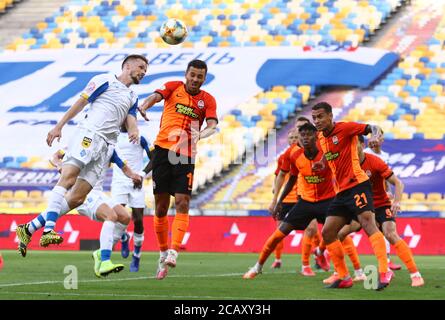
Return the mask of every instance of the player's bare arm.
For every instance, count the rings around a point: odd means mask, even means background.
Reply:
[[[392,202],[391,210],[395,216],[396,216],[399,211],[400,212],[402,195],[403,195],[404,185],[402,181],[394,174],[393,174],[387,179],[385,180],[395,187],[394,190],[394,199]]]
[[[132,170],[129,166],[125,164],[122,168],[121,167],[123,173],[129,178],[133,180],[134,188],[136,189],[140,189],[142,186],[143,178]]]
[[[132,143],[138,143],[139,141],[139,130],[137,125],[137,121],[135,116],[128,114],[130,115],[127,115],[125,122],[128,134],[129,140]]]
[[[371,133],[371,137],[369,139],[368,145],[372,148],[378,146],[380,143],[379,139],[381,136],[382,130],[379,126],[375,125],[372,125],[368,124],[365,131],[365,135]]]
[[[59,121],[53,129],[49,131],[47,137],[46,141],[49,147],[50,146],[51,148],[53,140],[57,138],[59,143],[61,136],[62,138],[62,129],[65,124],[72,119],[80,112],[82,111],[85,106],[89,103],[87,99],[80,97],[69,109]]]
[[[193,142],[195,143],[200,140],[203,139],[207,138],[214,134],[217,130],[216,129],[218,122],[214,119],[207,119],[207,126],[202,131],[196,130],[192,125],[191,129],[191,133]]]
[[[277,203],[278,197],[284,183],[287,172],[280,170],[280,171],[276,177],[275,179],[273,188],[274,192],[274,196],[270,205],[269,206],[269,212],[272,214]]]
[[[147,121],[149,121],[149,120],[146,114],[146,110],[147,110],[153,106],[155,104],[159,102],[163,99],[162,95],[156,92],[155,92],[150,95],[150,96],[146,98],[140,107],[138,107],[138,109],[143,118]]]
[[[291,175],[290,176],[282,192],[274,209],[272,214],[275,219],[281,209],[282,202],[292,190],[297,180],[297,176]]]

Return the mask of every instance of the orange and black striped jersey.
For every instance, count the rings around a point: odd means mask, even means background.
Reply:
[[[163,87],[154,91],[163,96],[164,102],[164,108],[160,123],[160,130],[154,143],[163,149],[168,149],[189,157],[196,155],[196,145],[192,145],[191,134],[192,125],[195,130],[200,131],[202,125],[205,119],[213,119],[217,120],[216,106],[216,102],[213,96],[205,91],[201,90],[198,94],[194,95],[187,93],[185,85],[182,81],[174,81],[165,83]]]
[[[295,183],[292,190],[289,193],[283,200],[282,202],[285,203],[296,203],[297,201],[297,189],[298,184],[296,183]],[[279,173],[281,169],[283,161],[284,161],[285,154],[284,153],[279,156],[276,170],[275,171],[275,175],[276,177]],[[284,181],[284,185],[286,185],[289,179],[289,174],[286,174],[285,180]]]
[[[333,188],[332,173],[328,166],[323,166],[325,167],[319,170],[314,170],[313,167],[314,163],[319,162],[323,159],[323,152],[319,151],[313,160],[311,160],[306,157],[304,153],[304,149],[301,149],[294,153],[291,160],[291,174],[298,177],[298,193],[304,201],[317,202],[332,198],[335,196],[335,192]]]
[[[371,154],[365,153],[365,160],[361,163],[361,167],[365,172],[369,178],[372,186],[373,200],[375,208],[379,208],[385,206],[391,206],[391,202],[385,188],[385,180],[392,176],[393,172],[385,162],[378,157]]]
[[[349,189],[369,179],[366,174],[360,166],[357,148],[358,140],[357,136],[365,133],[367,125],[354,122],[336,122],[331,132],[326,136],[320,131],[318,136],[321,148],[332,172],[334,180],[334,189],[336,193]]]

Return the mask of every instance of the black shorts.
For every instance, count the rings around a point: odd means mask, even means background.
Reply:
[[[384,206],[375,209],[375,217],[377,223],[378,223],[380,230],[384,222],[391,221],[395,222],[395,218],[391,210],[391,207],[389,206]]]
[[[278,213],[277,220],[279,221],[283,221],[286,215],[296,204],[297,203],[282,203],[282,210]]]
[[[374,211],[373,198],[371,185],[369,180],[368,180],[357,185],[352,188],[345,190],[337,194],[331,204],[328,211],[327,216],[341,216],[346,218],[348,224],[353,219],[360,214],[366,211]]]
[[[193,159],[178,154],[167,149],[162,148],[156,145],[153,154],[153,167],[152,171],[153,187],[153,194],[168,193],[173,196],[177,193],[191,195],[192,191],[194,169],[195,167]]]
[[[283,222],[290,224],[296,230],[304,230],[310,223],[313,219],[317,219],[318,222],[324,224],[326,218],[326,214],[331,202],[332,202],[333,198],[317,202],[309,202],[302,199],[299,199],[295,206],[292,208],[284,218]]]

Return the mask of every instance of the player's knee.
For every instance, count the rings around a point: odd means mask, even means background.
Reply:
[[[337,236],[334,231],[327,228],[323,228],[322,233],[322,237],[326,244],[327,242],[327,244],[331,243],[335,241]]]
[[[400,238],[395,230],[385,231],[384,229],[384,232],[383,232],[386,239],[393,245],[398,242],[399,239],[400,241]]]
[[[310,237],[314,237],[317,233],[317,229],[311,226],[310,226],[306,228],[304,232],[306,236]]]
[[[127,225],[129,224],[131,220],[131,216],[128,214],[126,214],[120,213],[117,218],[118,218],[118,222],[123,223],[121,224]]]
[[[189,199],[185,198],[180,198],[176,200],[175,203],[177,211],[180,212],[184,213],[189,211]]]
[[[161,217],[167,215],[168,209],[169,206],[164,204],[157,204],[156,207],[156,213],[155,211],[156,216]]]
[[[73,196],[69,198],[67,202],[68,202],[70,208],[75,208],[83,204],[85,200],[85,197],[80,195],[73,195]]]
[[[108,212],[107,213],[105,219],[108,221],[117,222],[118,220],[118,215],[112,210]]]

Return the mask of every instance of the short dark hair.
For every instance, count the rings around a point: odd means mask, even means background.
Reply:
[[[363,135],[359,135],[358,138],[358,140],[362,143],[364,143],[365,142],[364,137]]]
[[[124,66],[126,62],[131,61],[129,60],[139,59],[143,60],[147,65],[149,64],[148,60],[145,56],[137,54],[133,54],[129,55],[123,60],[121,68],[123,69]]]
[[[312,124],[311,123],[307,123],[303,125],[297,130],[300,132],[304,131],[308,131],[317,132],[317,131],[316,127]]]
[[[309,123],[311,122],[308,118],[303,116],[299,116],[296,120],[296,122],[301,121],[305,121]]]
[[[332,107],[329,103],[325,102],[320,102],[316,104],[312,107],[312,110],[318,110],[322,109],[326,111],[328,113],[332,113]]]
[[[188,72],[191,67],[193,67],[199,69],[205,69],[205,73],[207,74],[207,65],[204,61],[196,59],[190,61],[187,66],[186,72]]]

